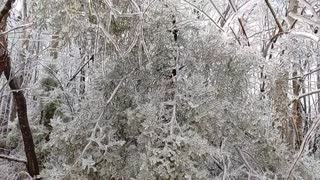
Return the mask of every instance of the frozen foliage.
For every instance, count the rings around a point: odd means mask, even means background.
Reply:
[[[281,8],[285,6],[284,2],[273,1],[267,6],[261,1],[250,0],[242,2],[224,1],[159,0],[153,1],[132,0],[58,1],[43,0],[28,3],[29,18],[37,23],[30,32],[22,30],[23,36],[10,35],[10,48],[21,39],[30,39],[17,44],[24,52],[12,48],[12,54],[15,66],[22,69],[23,84],[28,101],[29,117],[42,177],[46,179],[109,179],[116,178],[144,180],[173,179],[282,179],[288,177],[296,179],[319,179],[319,144],[316,131],[317,114],[320,106],[310,102],[319,100],[315,93],[320,86],[313,81],[319,81],[319,77],[311,74],[317,72],[318,61],[313,60],[319,57],[318,47],[319,35],[308,31],[302,24],[312,21],[311,26],[317,25],[313,19],[307,21],[304,16],[297,15],[299,31],[287,28],[284,19],[282,26],[287,31],[276,34],[274,17],[267,13],[271,9],[280,14],[285,14]],[[1,118],[8,116],[11,120],[6,125],[8,133],[0,139],[13,157],[23,157],[24,151],[12,101],[2,98],[0,108]],[[23,165],[0,159],[0,174],[10,179],[27,178]],[[295,142],[299,132],[292,122],[298,120],[295,113],[298,100],[302,108],[298,110],[304,120],[303,137],[308,137],[299,145]],[[313,7],[318,8],[318,4],[312,6],[303,1],[310,13]],[[13,25],[22,23],[13,19]]]

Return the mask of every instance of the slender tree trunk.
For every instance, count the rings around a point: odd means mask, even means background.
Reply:
[[[58,50],[57,50],[59,43],[59,35],[60,31],[55,32],[52,36],[52,38],[51,51],[50,56],[52,56],[54,60],[58,58]]]
[[[34,177],[34,176],[39,175],[39,168],[37,159],[35,151],[33,139],[28,120],[27,113],[27,109],[26,100],[24,96],[23,91],[20,90],[20,86],[18,85],[17,78],[11,76],[11,70],[10,59],[8,56],[8,44],[6,36],[0,36],[0,45],[1,43],[0,52],[0,74],[4,73],[9,83],[10,88],[13,92],[13,96],[15,100],[17,105],[18,119],[23,140],[25,152],[27,160],[27,168],[30,175]],[[12,0],[8,0],[3,8],[0,12],[0,32],[5,31],[7,24],[7,19],[10,13],[8,12],[12,9],[12,4],[16,1]]]
[[[295,142],[292,142],[295,148],[299,148],[301,144],[303,137],[303,120],[301,114],[302,110],[301,103],[299,99],[297,99],[293,101],[292,110],[292,118],[291,116],[292,121],[291,121],[294,134],[290,134],[290,136],[295,136]],[[294,96],[297,97],[300,95],[301,87],[299,80],[300,79],[294,79],[292,83],[293,93]],[[298,9],[298,1],[296,0],[291,0],[289,1],[288,10],[290,12],[297,13]],[[294,62],[292,76],[294,77],[298,75],[298,66],[301,64],[297,62]],[[290,28],[293,27],[294,22],[294,18],[293,20],[289,15],[288,20],[289,20]]]
[[[20,88],[17,82],[17,78],[11,76],[11,72],[10,61],[8,57],[6,61],[8,62],[7,68],[5,71],[5,75],[9,83],[11,90],[13,90],[13,96],[16,102],[17,106],[18,119],[23,139],[25,151],[27,159],[27,169],[31,176],[39,175],[39,169],[37,159],[35,152],[34,144],[33,139],[28,120],[27,115],[27,109],[26,100],[24,96],[23,92]]]
[[[291,136],[295,136],[295,142],[291,142],[294,143],[295,143],[295,147],[298,148],[299,148],[302,142],[303,134],[303,122],[301,114],[302,110],[301,105],[301,103],[299,99],[297,99],[293,101],[292,112],[292,126],[294,134],[295,135],[291,134]],[[294,96],[298,97],[300,93],[301,89],[301,87],[298,81],[299,80],[293,80],[292,84],[293,92]],[[298,72],[297,74],[296,69],[293,73],[293,77],[297,76]]]

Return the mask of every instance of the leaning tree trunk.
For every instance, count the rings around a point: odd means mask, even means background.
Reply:
[[[4,72],[5,76],[9,83],[10,88],[13,92],[13,98],[15,99],[17,107],[18,119],[23,140],[25,152],[27,160],[27,169],[31,176],[39,175],[39,168],[35,152],[34,144],[33,139],[28,120],[27,113],[27,109],[26,100],[24,94],[19,85],[17,81],[17,78],[11,75],[11,65],[10,58],[8,55],[8,48],[7,37],[3,34],[0,38],[0,76]],[[5,5],[0,12],[0,32],[4,32],[6,28],[7,23],[7,19],[10,13],[9,13],[15,0],[7,0]]]

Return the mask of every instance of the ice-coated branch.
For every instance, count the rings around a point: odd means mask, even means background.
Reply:
[[[313,123],[312,127],[310,129],[307,133],[304,139],[303,140],[302,145],[301,145],[298,153],[289,171],[287,178],[287,180],[289,180],[290,177],[292,172],[293,171],[295,167],[302,155],[302,152],[303,154],[305,148],[310,141],[311,139],[316,133],[320,124],[320,118],[318,117],[317,121]]]
[[[303,94],[300,95],[299,98],[300,99],[307,96],[318,93],[320,93],[320,89],[316,89],[318,90],[313,91]]]
[[[299,21],[307,23],[314,26],[318,26],[319,28],[320,24],[319,22],[315,22],[302,16],[295,13],[290,12],[289,15],[290,16],[295,19],[299,20]]]
[[[211,22],[219,29],[223,32],[225,31],[215,22],[215,20],[211,17],[205,12],[204,11],[193,4],[187,1],[188,0],[182,0],[193,7],[204,14],[207,18],[208,17]]]
[[[0,154],[0,159],[6,159],[6,160],[18,162],[23,163],[27,163],[27,161],[23,159],[21,159],[14,157]]]
[[[280,32],[283,32],[283,29],[277,17],[275,12],[270,3],[268,0],[265,0],[266,3],[268,7],[271,12],[274,19],[278,27]]]

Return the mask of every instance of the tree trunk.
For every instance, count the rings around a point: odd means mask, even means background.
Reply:
[[[293,130],[290,132],[295,132],[293,133],[295,134],[291,133],[290,136],[294,136],[295,142],[289,142],[293,144],[295,148],[299,148],[301,144],[303,137],[303,120],[301,114],[302,110],[301,103],[299,99],[297,99],[293,101],[292,110],[292,115],[291,120]],[[292,83],[293,93],[294,97],[299,97],[300,92],[301,90],[301,86],[299,82],[298,83],[299,79],[294,79]],[[289,1],[288,10],[290,12],[297,13],[298,9],[298,1],[296,0],[291,0]],[[299,63],[297,62],[292,62],[294,63],[292,76],[294,77],[298,75],[297,71]],[[289,16],[288,17],[290,27],[288,28],[293,28],[294,23],[294,19]]]
[[[10,59],[8,55],[8,44],[6,36],[0,36],[0,44],[1,42],[0,51],[0,76],[3,71],[6,77],[9,82],[10,87],[13,92],[13,96],[16,102],[17,107],[18,119],[23,140],[24,144],[25,153],[27,158],[27,169],[30,175],[34,177],[34,176],[39,175],[39,169],[38,162],[36,157],[33,139],[28,120],[27,113],[27,109],[26,100],[24,96],[23,91],[20,90],[20,86],[18,85],[17,78],[11,76],[11,70]],[[7,0],[5,5],[0,12],[0,32],[5,32],[7,24],[7,19],[10,14],[9,11],[10,11],[15,0]]]
[[[23,93],[20,89],[17,82],[17,78],[13,77],[12,79],[11,74],[11,70],[9,57],[5,60],[8,62],[7,68],[5,71],[5,75],[9,83],[11,90],[13,90],[13,96],[16,102],[17,108],[18,118],[19,124],[23,139],[25,151],[27,159],[27,169],[31,176],[34,176],[39,175],[39,169],[35,151],[33,139],[28,120],[27,115],[27,109],[26,100]]]
[[[50,56],[52,56],[55,61],[58,57],[58,50],[57,50],[59,43],[59,35],[60,31],[55,32],[52,36],[52,40],[51,49]]]

